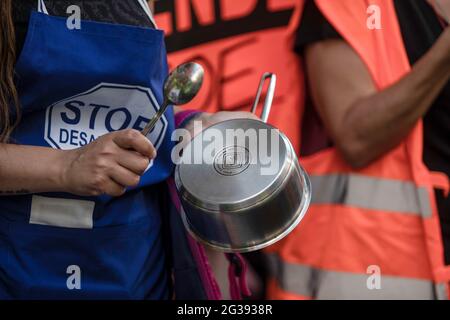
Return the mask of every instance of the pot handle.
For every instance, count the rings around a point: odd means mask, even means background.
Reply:
[[[269,85],[267,93],[262,112],[261,119],[263,122],[267,123],[271,108],[275,92],[276,82],[276,74],[265,72],[262,77],[258,89],[255,101],[252,108],[251,112],[255,114],[257,107],[259,103],[264,85],[267,79],[270,79]]]

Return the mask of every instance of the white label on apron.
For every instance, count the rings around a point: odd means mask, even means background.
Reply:
[[[70,199],[51,198],[33,195],[32,200],[30,218],[30,224],[35,224],[69,228],[92,229],[93,227],[93,215],[95,204],[96,203],[91,201]]]

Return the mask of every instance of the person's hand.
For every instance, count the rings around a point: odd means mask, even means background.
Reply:
[[[232,112],[223,111],[215,113],[202,113],[189,122],[184,128],[190,132],[192,137],[200,132],[194,132],[194,125],[196,121],[201,121],[203,130],[213,125],[227,120],[240,119],[248,119],[261,120],[256,115],[250,112],[240,112],[242,111]]]
[[[183,132],[183,138],[179,141],[178,147],[180,150],[185,148],[194,137],[199,134],[207,128],[213,125],[227,120],[240,119],[250,119],[261,120],[255,114],[248,112],[232,112],[222,111],[215,113],[202,113],[195,117],[186,124],[183,129],[188,131]],[[197,129],[199,128],[198,123],[201,123],[201,130]]]
[[[250,119],[261,120],[256,115],[250,112],[229,112],[223,111],[215,113],[211,114],[207,113],[204,114],[200,117],[203,122],[204,129],[215,124],[221,122],[228,120],[237,119]]]
[[[156,158],[156,150],[149,140],[136,130],[128,129],[127,130],[119,131],[104,135],[91,143],[78,149],[67,151],[62,164],[62,183],[66,192],[83,196],[96,196],[104,194],[112,196],[118,196],[123,195],[127,187],[133,187],[138,185],[142,174],[144,173],[149,164],[150,160]]]

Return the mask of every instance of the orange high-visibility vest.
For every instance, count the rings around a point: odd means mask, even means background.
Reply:
[[[304,99],[302,63],[293,49],[295,37],[303,7],[303,0],[165,0],[155,2],[155,17],[158,27],[165,31],[169,62],[171,69],[181,63],[192,60],[199,62],[205,68],[206,74],[202,90],[199,94],[186,108],[190,109],[201,108],[207,112],[226,111],[250,111],[255,97],[260,78],[264,72],[274,72],[278,77],[276,93],[269,122],[277,127],[288,136],[297,152],[300,147],[301,112]]]
[[[448,176],[428,171],[422,160],[423,136],[422,120],[419,122],[400,145],[362,170],[354,170],[347,165],[334,147],[300,160],[312,178],[313,200],[308,213],[297,229],[285,239],[266,251],[270,265],[270,275],[268,297],[272,299],[423,299],[449,298],[450,266],[445,266],[439,218],[433,191],[436,187],[448,190]],[[361,58],[367,67],[378,89],[382,90],[396,82],[411,70],[402,38],[393,0],[316,0],[318,8]],[[376,5],[375,10],[380,9],[382,28],[373,30],[368,27],[367,21],[373,9],[370,5]]]

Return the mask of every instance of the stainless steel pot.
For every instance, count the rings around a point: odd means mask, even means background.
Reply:
[[[184,209],[182,215],[185,227],[199,241],[218,250],[228,252],[246,252],[258,250],[277,242],[290,233],[304,217],[311,199],[311,188],[309,178],[298,162],[294,149],[285,135],[266,122],[268,118],[275,91],[276,79],[275,74],[265,73],[261,81],[253,109],[255,113],[266,80],[271,79],[263,108],[262,117],[263,122],[251,119],[240,119],[225,121],[208,128],[202,134],[195,137],[185,149],[175,172],[175,183]],[[203,154],[203,161],[199,164],[193,163],[193,156],[199,149],[202,153],[212,142],[204,138],[222,134],[225,138],[231,129],[237,134],[235,141],[220,144],[209,153]],[[250,132],[257,132],[256,139]]]

